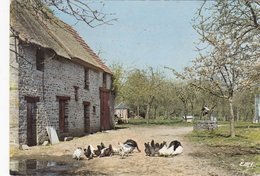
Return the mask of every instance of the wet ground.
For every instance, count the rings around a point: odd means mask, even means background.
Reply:
[[[32,159],[26,159],[18,160],[12,159],[10,162],[10,170],[11,170],[10,174],[15,175],[40,175],[62,175],[67,174],[71,172],[72,174],[74,170],[75,170],[82,165],[82,163],[76,164],[61,162],[48,161]]]

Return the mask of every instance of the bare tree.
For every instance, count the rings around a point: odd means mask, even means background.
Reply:
[[[23,0],[23,3],[27,3],[31,5],[36,12],[42,13],[45,17],[46,18],[48,18],[48,14],[46,11],[46,6],[50,7],[51,8],[53,13],[63,13],[69,15],[73,17],[77,20],[77,24],[80,21],[84,22],[89,26],[92,28],[105,24],[108,25],[113,25],[112,21],[117,21],[117,18],[112,17],[116,14],[114,13],[105,13],[103,12],[105,4],[102,0],[95,3],[99,3],[99,9],[93,9],[91,6],[96,2],[85,2],[82,0]],[[20,1],[21,3],[21,0],[12,0],[15,1]]]
[[[203,43],[207,44],[206,50],[203,54],[200,52],[200,57],[193,61],[194,65],[185,69],[182,74],[175,72],[180,78],[192,80],[192,84],[204,91],[208,92],[212,95],[222,98],[227,99],[229,104],[230,118],[230,129],[231,137],[235,137],[234,124],[233,97],[235,93],[251,87],[254,82],[252,78],[252,75],[255,71],[254,67],[259,56],[260,45],[259,40],[260,33],[258,16],[260,15],[259,1],[220,1],[216,2],[210,7],[205,6],[206,0],[197,12],[197,16],[194,20],[194,28],[201,37],[198,44]],[[202,84],[202,82],[206,82],[208,84]],[[199,51],[203,49],[198,47]]]

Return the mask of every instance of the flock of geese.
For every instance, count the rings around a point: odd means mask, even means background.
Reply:
[[[183,148],[180,142],[176,140],[172,141],[171,142],[167,148],[167,144],[164,140],[160,145],[158,142],[156,143],[155,144],[153,139],[150,146],[149,141],[148,143],[144,143],[145,147],[145,152],[147,156],[156,156],[154,155],[161,156],[172,156],[177,155],[181,153],[182,153]]]
[[[81,159],[81,155],[84,154],[87,158],[89,160],[94,158],[92,157],[100,157],[111,156],[117,154],[118,154],[123,158],[125,157],[123,156],[128,156],[128,154],[133,152],[134,149],[137,149],[139,153],[140,152],[142,151],[138,148],[137,142],[131,139],[129,139],[123,143],[118,142],[118,148],[112,147],[112,145],[107,146],[107,147],[102,143],[95,148],[91,145],[88,145],[88,147],[82,151],[82,147],[79,147],[75,150],[73,154],[73,158],[79,160]],[[169,145],[168,148],[165,140],[163,143],[159,144],[158,142],[156,143],[155,144],[153,139],[150,146],[149,141],[148,143],[144,143],[145,147],[145,152],[147,156],[157,156],[155,155],[162,156],[173,156],[182,153],[183,148],[180,142],[176,140],[172,141]]]

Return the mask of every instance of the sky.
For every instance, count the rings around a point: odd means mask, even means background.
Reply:
[[[204,1],[104,1],[101,3],[100,1],[96,1],[89,6],[94,10],[99,10],[104,2],[105,5],[103,11],[105,13],[115,13],[115,15],[110,17],[119,19],[111,24],[114,25],[102,25],[95,28],[91,28],[83,22],[76,23],[75,19],[62,13],[55,13],[56,16],[67,23],[73,26],[76,31],[80,34],[85,41],[97,54],[100,49],[102,52],[100,57],[108,66],[114,62],[124,63],[126,65],[133,65],[139,68],[146,68],[150,66],[161,69],[165,66],[175,69],[177,71],[181,72],[183,67],[193,65],[189,62],[199,57],[199,53],[196,50],[194,42],[198,42],[200,37],[193,28],[190,20],[195,17],[195,13],[202,3]],[[173,76],[172,71],[164,69],[169,77]]]

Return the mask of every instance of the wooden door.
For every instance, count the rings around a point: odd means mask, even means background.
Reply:
[[[65,101],[63,100],[59,100],[59,127],[60,133],[64,133],[65,131]]]
[[[27,145],[30,146],[35,146],[36,144],[36,118],[35,120],[33,113],[34,115],[33,110],[35,109],[34,104],[35,103],[28,102],[27,105]]]
[[[109,90],[102,88],[100,88],[100,115],[101,119],[100,120],[101,126],[101,130],[109,130],[110,128],[110,113],[109,96]]]

